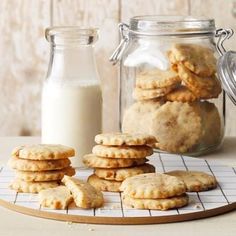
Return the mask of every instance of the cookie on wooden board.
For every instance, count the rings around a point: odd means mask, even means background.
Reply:
[[[44,207],[54,209],[66,209],[69,204],[73,201],[73,198],[71,194],[69,189],[64,186],[58,186],[58,187],[46,189],[39,192],[39,202],[42,207]]]
[[[102,179],[98,177],[94,174],[90,176],[89,175],[88,182],[89,183],[97,189],[101,191],[116,192],[120,192],[120,188],[122,181],[108,180]]]
[[[151,173],[155,172],[155,168],[153,165],[149,164],[145,164],[143,165],[125,168],[107,169],[101,168],[97,168],[94,173],[100,178],[109,180],[122,181],[129,177],[140,174],[147,173]]]
[[[178,170],[174,171],[166,172],[165,174],[169,175],[174,176],[180,179],[186,184],[187,190],[189,192],[197,192],[209,190],[217,187],[217,183],[216,178],[212,175],[199,171],[187,171]]]
[[[135,133],[137,134],[121,133],[102,133],[104,134],[99,134],[95,136],[95,141],[97,144],[109,146],[123,146],[121,145],[129,146],[133,146],[146,145],[151,143],[155,143],[156,141],[155,137],[147,134],[143,134]]]
[[[94,154],[88,154],[83,157],[83,163],[87,166],[91,168],[120,168],[125,167],[138,166],[143,164],[147,162],[149,160],[145,158],[132,159],[126,158],[107,158],[98,156]]]
[[[112,158],[129,158],[133,159],[138,158],[144,158],[153,154],[153,151],[151,147],[147,146],[111,146],[95,145],[92,150],[93,154],[103,157]]]
[[[17,147],[12,151],[12,155],[23,159],[38,160],[52,160],[63,159],[74,156],[75,155],[75,151],[73,148],[62,145],[46,144],[36,144],[34,145],[26,145]]]
[[[186,192],[186,187],[184,182],[173,176],[165,175],[167,174],[153,173],[149,173],[147,174],[142,174],[131,177],[128,178],[123,181],[121,186],[120,189],[124,194],[134,198],[148,199],[167,198],[181,195]]]
[[[122,200],[123,204],[129,207],[137,209],[141,209],[160,210],[166,210],[175,208],[179,208],[184,206],[188,204],[189,199],[187,194],[179,195],[181,196],[172,197],[164,199],[141,199],[133,198],[127,195],[122,194]]]

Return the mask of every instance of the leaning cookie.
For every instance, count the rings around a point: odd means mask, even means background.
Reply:
[[[90,208],[97,208],[102,206],[104,202],[103,195],[101,192],[88,183],[83,181],[76,178],[74,178],[65,175],[62,180],[62,181],[65,185],[70,191],[71,192],[75,202],[76,206],[87,209]]]
[[[169,59],[172,64],[177,64],[181,63],[187,68],[194,73],[200,76],[205,77],[212,76],[216,71],[216,59],[214,55],[214,51],[210,48],[201,45],[195,44],[182,44],[178,43],[180,44],[174,44],[168,54]]]
[[[209,190],[217,187],[217,182],[215,177],[209,174],[203,172],[197,171],[185,171],[178,170],[174,171],[166,172],[165,174],[169,175],[174,176],[180,179],[186,184],[187,190],[189,192],[197,192]]]
[[[184,194],[179,196],[163,199],[136,199],[131,197],[127,195],[122,195],[122,200],[123,204],[129,207],[137,209],[141,209],[160,210],[165,210],[182,207],[188,204],[188,201],[189,199],[187,194]]]

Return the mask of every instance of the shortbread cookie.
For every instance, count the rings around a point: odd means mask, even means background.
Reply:
[[[53,188],[58,186],[59,185],[57,181],[38,182],[26,182],[22,180],[18,179],[15,179],[10,185],[9,187],[14,190],[18,192],[29,193],[37,193],[44,189]]]
[[[168,54],[171,63],[176,64],[180,62],[187,68],[191,71],[198,75],[203,77],[207,77],[213,75],[216,71],[216,59],[214,55],[214,51],[210,48],[195,44],[175,44],[173,46]]]
[[[131,197],[127,195],[122,195],[122,200],[123,204],[129,207],[139,209],[161,210],[167,210],[169,209],[182,207],[188,204],[188,201],[189,199],[187,194],[184,194],[179,196],[163,199],[136,199]]]
[[[118,192],[120,192],[119,188],[120,188],[122,182],[121,181],[109,180],[102,179],[98,177],[94,174],[90,176],[89,175],[88,182],[89,183],[97,189],[101,191]]]
[[[120,189],[124,194],[129,196],[133,198],[156,199],[157,198],[167,198],[181,195],[186,192],[186,187],[183,181],[175,177],[164,174],[156,173],[147,173],[149,174],[144,174],[138,175],[131,177],[128,178],[123,181],[121,186]]]
[[[140,165],[140,166],[125,168],[111,169],[97,168],[94,173],[100,178],[110,180],[122,181],[129,177],[140,174],[147,173],[151,173],[155,172],[155,168],[153,165],[149,164]]]
[[[104,134],[99,134],[95,136],[95,142],[98,144],[110,146],[122,146],[120,145],[133,146],[146,145],[151,143],[155,143],[156,142],[156,138],[153,136],[146,134],[137,134],[119,133],[108,133]]]
[[[173,85],[172,85],[165,87],[153,89],[143,89],[136,87],[133,92],[133,97],[134,99],[139,101],[142,100],[146,100],[156,98],[162,97],[169,93],[170,92],[177,87],[176,86],[175,84]]]
[[[58,186],[58,187],[42,190],[39,193],[39,202],[42,207],[45,207],[53,209],[66,209],[69,204],[73,201],[73,198],[70,192],[71,191],[66,188],[68,187],[62,186]]]
[[[70,166],[68,167],[60,170],[42,171],[16,171],[16,178],[20,179],[24,181],[31,182],[50,181],[61,180],[65,174],[66,175],[73,176],[75,173],[75,169]]]
[[[108,158],[100,157],[96,155],[92,154],[88,154],[83,157],[83,163],[87,166],[93,168],[118,168],[134,166],[138,166],[143,164],[148,161],[146,158],[131,159],[123,158]]]
[[[188,87],[188,89],[192,91],[193,93],[199,97],[202,97],[202,90],[205,91],[209,91],[209,94],[213,89],[215,85],[216,87],[216,80],[215,76],[209,77],[201,77],[191,72],[191,71],[181,64],[178,64],[178,73],[180,77],[184,83],[184,85]]]
[[[62,181],[65,185],[71,192],[75,202],[76,206],[83,208],[97,208],[102,206],[104,202],[103,195],[101,192],[88,183],[75,178],[70,177],[65,175],[62,180]]]
[[[172,70],[167,70],[163,71],[163,70],[156,69],[154,70],[149,70],[141,73],[137,76],[136,81],[136,87],[143,89],[154,89],[161,88],[174,85],[178,85],[181,81],[181,80],[176,72]]]
[[[166,95],[166,99],[169,101],[173,101],[186,102],[193,102],[199,99],[196,95],[191,92],[187,87],[183,86],[181,86],[177,87],[177,88]]]
[[[68,159],[48,160],[31,160],[21,159],[17,157],[11,157],[8,163],[11,168],[22,171],[38,171],[55,170],[62,169],[67,167],[70,166],[70,160]]]
[[[93,154],[103,157],[112,158],[144,158],[153,154],[153,151],[151,147],[147,146],[111,146],[95,145],[92,150]]]
[[[140,101],[133,104],[125,111],[122,124],[122,130],[123,132],[132,133],[145,133],[152,134],[152,129],[151,131],[150,125],[153,121],[152,116],[153,112],[157,111],[161,106],[163,103],[163,101],[157,100],[148,100],[146,101]]]
[[[207,101],[199,101],[201,102],[197,102],[190,104],[201,117],[202,121],[202,133],[201,142],[204,147],[210,147],[214,145],[217,146],[219,145],[222,139],[223,132],[223,126],[221,118],[218,110],[214,103],[211,103]]]
[[[197,192],[209,190],[217,187],[217,182],[215,177],[206,173],[198,171],[185,171],[178,170],[174,171],[166,172],[165,174],[177,177],[178,178],[183,181],[186,185],[188,193],[189,192]]]
[[[39,144],[35,145],[21,146],[16,148],[12,151],[12,155],[23,159],[38,160],[50,160],[63,159],[74,156],[76,151],[72,148],[63,145],[43,144]]]
[[[151,128],[152,132],[151,134],[155,135],[158,141],[158,147],[163,150],[171,152],[178,152],[183,153],[188,151],[196,145],[199,141],[202,135],[201,117],[200,117],[188,103],[174,102],[168,102],[163,105],[157,110],[152,118]]]

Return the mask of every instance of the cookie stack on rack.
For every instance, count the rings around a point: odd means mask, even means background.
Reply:
[[[124,180],[128,177],[133,176],[139,174],[155,172],[155,167],[145,162],[149,161],[145,158],[153,153],[152,147],[148,146],[156,142],[155,137],[149,135],[137,134],[129,135],[131,134],[113,133],[108,134],[100,134],[95,137],[95,141],[98,145],[94,146],[92,153],[84,156],[83,161],[86,166],[90,167],[95,169],[94,174],[88,177],[88,182],[96,188],[102,191],[120,192],[119,188],[123,180]]]
[[[75,156],[75,152],[73,148],[67,147],[62,145],[40,144],[39,145],[23,146],[18,147],[13,150],[11,159],[9,161],[9,166],[16,171],[16,179],[11,183],[10,188],[19,192],[37,193],[43,189],[55,187],[59,185],[60,181],[63,177],[65,175],[73,176],[75,174],[75,170],[70,166],[71,162],[70,163],[69,157]]]
[[[216,60],[213,49],[197,44],[177,43],[172,45],[166,53],[166,57],[162,59],[168,63],[170,67],[163,71],[158,68],[145,68],[141,70],[137,74],[133,97],[138,101],[126,109],[123,120],[122,131],[130,133],[136,132],[147,133],[155,136],[158,142],[153,146],[162,150],[176,153],[197,152],[202,149],[219,145],[223,136],[220,114],[215,104],[206,100],[217,98],[222,91],[220,83],[216,76]],[[212,136],[212,132],[216,133]]]

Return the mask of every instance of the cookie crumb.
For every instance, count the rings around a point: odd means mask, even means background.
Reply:
[[[93,228],[89,228],[89,231],[94,231],[94,229]]]

